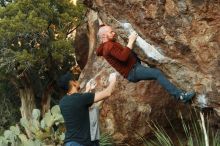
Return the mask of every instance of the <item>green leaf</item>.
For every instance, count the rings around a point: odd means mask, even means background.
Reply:
[[[18,136],[22,143],[26,143],[28,140],[26,135],[25,134],[22,134],[18,135]]]
[[[52,107],[51,110],[52,115],[62,114],[61,113],[59,106],[60,105],[56,105]]]
[[[20,134],[20,130],[18,126],[11,126],[10,129],[15,135],[19,135]]]
[[[43,119],[45,123],[46,127],[50,128],[53,124],[54,123],[54,119],[52,115],[51,114],[50,109],[45,115],[45,117]]]
[[[7,146],[8,144],[7,140],[4,138],[6,137],[0,136],[0,145],[3,146]]]
[[[39,109],[33,109],[32,116],[34,120],[39,120],[41,113]]]
[[[29,129],[35,134],[40,131],[40,124],[38,120],[33,119],[31,122],[31,127]]]
[[[60,105],[54,105],[56,106],[52,107],[51,112],[53,116],[55,124],[57,125],[61,123],[64,123],[64,120],[62,114],[61,116],[61,112],[59,106]]]
[[[29,129],[29,123],[26,118],[21,118],[20,121],[20,123],[24,128]]]
[[[65,138],[65,133],[62,133],[60,136],[60,140],[62,140],[62,142]]]
[[[44,146],[42,145],[44,144],[39,141],[38,140],[34,141],[30,139],[29,140],[23,143],[22,146]]]
[[[17,137],[12,131],[8,130],[7,129],[4,133],[4,137],[12,143],[15,143],[15,141]]]
[[[44,129],[46,128],[46,124],[44,118],[42,121],[41,119],[40,126],[43,130]]]

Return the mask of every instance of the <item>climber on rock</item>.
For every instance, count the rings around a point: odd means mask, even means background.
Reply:
[[[132,33],[129,37],[127,46],[125,47],[120,44],[121,43],[116,42],[116,34],[113,30],[111,26],[101,26],[99,29],[98,33],[98,37],[101,44],[100,45],[96,50],[97,55],[99,56],[103,56],[112,67],[116,70],[125,78],[131,82],[137,82],[143,80],[157,80],[171,95],[175,97],[175,99],[179,100],[185,103],[189,102],[195,96],[195,92],[187,92],[182,90],[178,88],[170,82],[160,70],[156,68],[146,67],[142,65],[140,60],[134,52],[132,51],[133,45],[138,35],[136,33]]]

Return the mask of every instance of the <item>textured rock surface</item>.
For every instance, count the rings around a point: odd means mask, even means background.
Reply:
[[[107,83],[107,77],[110,72],[114,71],[103,58],[97,58],[93,49],[98,46],[95,33],[98,27],[97,20],[97,14],[105,24],[112,25],[118,34],[120,42],[125,44],[126,40],[126,32],[119,25],[118,21],[123,22],[129,22],[142,38],[154,46],[166,57],[172,58],[173,62],[160,63],[150,59],[136,46],[135,51],[144,62],[154,64],[164,72],[173,83],[185,90],[194,90],[198,93],[198,97],[195,101],[196,105],[206,106],[214,109],[220,117],[220,2],[216,0],[207,1],[203,0],[155,0],[97,0],[91,1],[87,0],[85,3],[86,5],[99,13],[91,12],[88,17],[89,23],[88,31],[89,41],[91,54],[89,60],[80,77],[83,86],[85,82],[94,77],[98,84],[97,90],[101,90]],[[167,92],[155,81],[142,81],[136,84],[131,83],[119,76],[116,89],[111,97],[104,102],[101,114],[102,128],[112,133],[115,139],[119,142],[127,142],[131,145],[137,145],[137,140],[134,133],[142,135],[146,135],[151,131],[147,126],[147,121],[154,120],[159,120],[159,123],[166,125],[164,111],[171,120],[175,120],[176,116],[175,110],[180,109],[184,112],[188,110],[188,107],[173,100]],[[198,99],[203,101],[204,104],[198,103]]]

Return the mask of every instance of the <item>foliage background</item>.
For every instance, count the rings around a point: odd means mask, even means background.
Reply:
[[[77,26],[81,24],[84,18],[86,12],[84,6],[79,2],[76,6],[68,0],[1,0],[0,3],[0,86],[1,112],[0,129],[4,129],[15,122],[19,120],[22,115],[28,118],[31,116],[31,111],[36,107],[42,110],[49,109],[51,104],[52,105],[56,104],[61,94],[56,82],[59,76],[69,70],[73,66],[75,65],[75,50],[73,46],[74,37],[69,38],[69,36]]]

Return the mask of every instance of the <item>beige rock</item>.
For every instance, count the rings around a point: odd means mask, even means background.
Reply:
[[[98,16],[104,23],[112,26],[119,35],[119,40],[122,44],[126,44],[126,31],[121,28],[118,22],[126,21],[130,23],[140,37],[157,48],[164,56],[172,59],[172,62],[152,62],[137,46],[134,50],[145,63],[150,63],[155,65],[163,71],[171,81],[179,87],[186,90],[193,90],[197,92],[197,97],[194,101],[194,105],[213,108],[219,116],[220,94],[220,18],[220,9],[219,4],[212,1],[192,1],[188,0],[179,2],[174,0],[144,1],[135,1],[131,0],[127,1],[117,0],[95,0],[91,6],[95,9],[99,11]],[[130,83],[119,75],[116,89],[112,96],[103,103],[101,114],[101,124],[102,130],[110,132],[118,142],[127,142],[131,145],[138,141],[138,138],[134,136],[134,132],[143,135],[148,135],[151,131],[147,123],[152,120],[157,120],[160,125],[167,125],[167,121],[165,117],[164,113],[172,120],[176,119],[178,110],[187,113],[190,107],[175,101],[156,81],[141,81],[137,83]],[[80,77],[80,81],[85,82],[93,78],[98,82],[96,91],[103,89],[108,83],[108,74],[115,71],[102,57],[97,57],[94,51],[98,44],[96,40],[96,36],[94,30],[97,31],[98,26],[97,21],[90,21],[88,36],[92,38],[89,43],[90,45],[90,58]],[[96,16],[89,16],[89,18],[96,18]],[[94,12],[88,14],[98,15]]]

